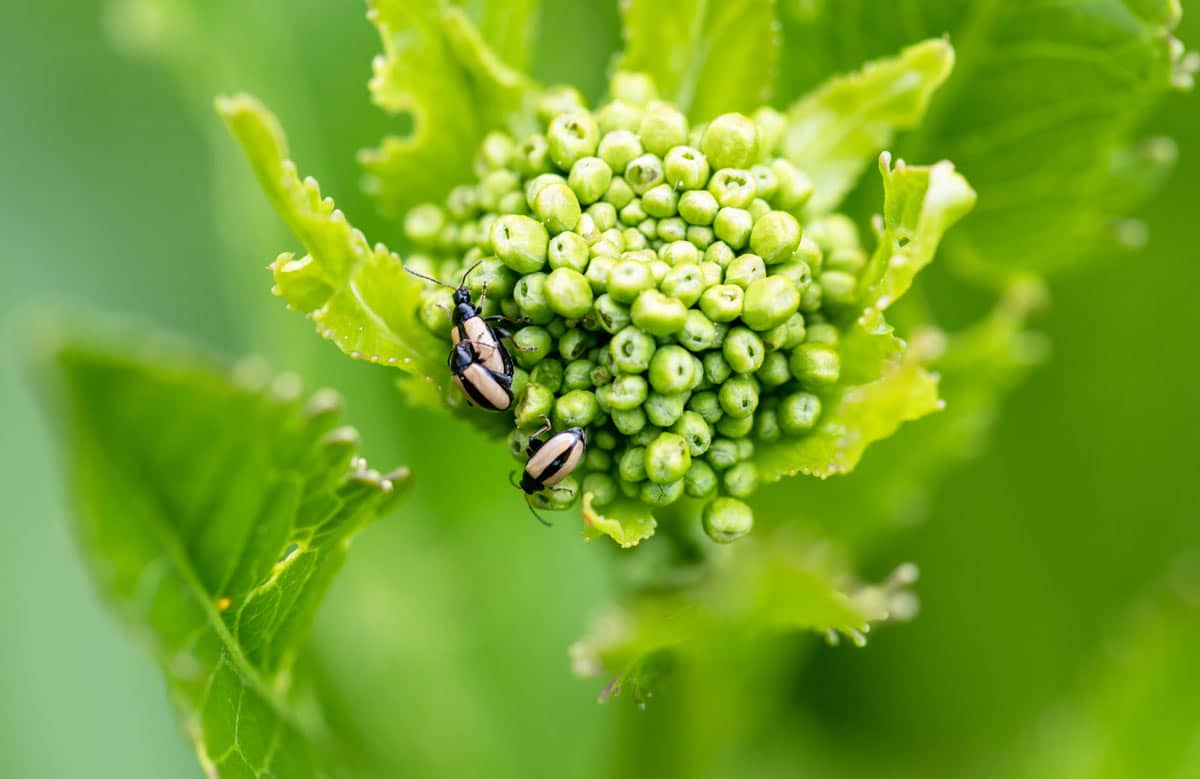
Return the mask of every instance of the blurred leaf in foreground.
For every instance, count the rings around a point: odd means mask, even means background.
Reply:
[[[146,344],[145,338],[122,338],[120,349],[86,336],[55,336],[49,352],[65,414],[65,455],[73,481],[73,525],[86,562],[107,600],[159,662],[203,767],[213,776],[325,776],[320,717],[316,704],[291,694],[292,666],[319,604],[346,555],[350,539],[406,490],[410,478],[405,468],[383,476],[357,457],[358,437],[353,428],[337,427],[341,400],[326,391],[303,403],[297,379],[286,375],[270,383],[261,369],[248,363],[233,377],[179,343]]]

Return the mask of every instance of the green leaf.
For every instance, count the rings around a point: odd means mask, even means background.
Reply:
[[[1045,722],[1030,747],[1016,752],[1023,757],[1010,775],[1033,779],[1119,779],[1133,776],[1200,777],[1200,684],[1195,673],[1196,646],[1200,645],[1200,562],[1194,553],[1180,557],[1166,583],[1138,606],[1085,671],[1085,685],[1076,700],[1060,705]]]
[[[928,167],[909,167],[901,159],[892,167],[890,154],[885,152],[880,159],[880,169],[884,183],[885,197],[882,234],[877,248],[862,276],[862,303],[866,307],[884,310],[908,291],[918,273],[931,262],[945,233],[975,206],[976,193],[950,162],[944,161]]]
[[[537,19],[540,4],[539,0],[461,0],[460,4],[474,22],[482,37],[490,46],[499,59],[515,70],[523,72],[529,72],[531,56],[534,50]]]
[[[897,338],[881,312],[907,292],[916,274],[931,261],[945,232],[974,204],[974,192],[947,161],[928,167],[892,164],[886,152],[879,160],[885,188],[884,216],[879,227],[879,244],[862,276],[864,307],[843,335],[841,384],[823,400],[827,408],[816,429],[808,436],[759,447],[756,457],[763,480],[768,482],[799,473],[823,478],[852,471],[869,445],[892,435],[903,424],[941,409],[936,378],[927,368],[938,352],[936,346],[920,342],[913,349]]]
[[[644,72],[652,76],[663,98],[676,102],[694,121],[706,120],[721,113],[736,111],[749,113],[768,100],[778,64],[780,40],[774,0],[627,0],[621,4],[626,48],[618,63],[621,70]]]
[[[811,213],[822,214],[836,206],[857,181],[872,158],[891,144],[897,131],[916,127],[924,117],[934,92],[945,82],[954,66],[954,50],[947,41],[935,38],[907,48],[894,58],[869,63],[857,73],[832,79],[816,91],[792,105],[787,112],[789,121],[781,153],[806,172],[813,180],[815,191],[808,208]]]
[[[538,90],[533,82],[501,61],[485,42],[461,9],[407,0],[373,0],[369,14],[380,35],[385,53],[376,59],[370,89],[375,102],[386,111],[410,117],[412,128],[406,136],[387,136],[378,148],[363,151],[359,156],[367,174],[365,185],[386,213],[397,216],[416,203],[439,200],[454,186],[470,179],[474,153],[486,132],[502,128],[520,136],[534,131],[530,112]]]
[[[1155,102],[1172,88],[1187,87],[1192,63],[1171,33],[1179,21],[1178,0],[1089,0],[1026,3],[1001,0],[953,4],[932,0],[911,0],[898,9],[904,23],[868,3],[830,3],[787,26],[786,36],[807,81],[852,68],[864,57],[878,56],[921,38],[949,33],[959,54],[954,74],[935,99],[926,120],[894,150],[911,159],[932,156],[953,160],[979,191],[980,206],[947,243],[946,251],[956,266],[1002,285],[1006,276],[1026,270],[1046,273],[1065,269],[1091,253],[1100,238],[1111,240],[1113,168],[1113,154],[1132,145],[1138,125]]]
[[[444,362],[445,347],[416,320],[421,282],[404,272],[400,258],[379,244],[372,248],[363,234],[352,227],[330,199],[323,198],[317,183],[311,178],[301,181],[294,162],[289,161],[286,141],[275,117],[253,98],[242,96],[218,99],[217,108],[245,152],[270,201],[309,253],[299,260],[291,253],[282,254],[272,265],[276,293],[313,320],[319,333],[352,357],[401,368],[420,377],[448,377]]]
[[[582,512],[585,523],[584,537],[590,540],[604,536],[610,537],[623,548],[633,547],[654,534],[656,527],[656,521],[649,507],[639,501],[619,501],[612,505],[598,510],[592,506],[592,493],[585,493],[583,501]]]
[[[873,625],[891,619],[909,619],[916,613],[916,600],[906,588],[916,581],[916,568],[905,564],[880,585],[862,585],[850,574],[847,565],[826,546],[779,532],[757,534],[737,542],[730,557],[694,588],[643,593],[628,609],[613,610],[594,621],[587,635],[570,648],[576,674],[592,677],[606,671],[614,676],[601,695],[601,701],[630,687],[635,697],[641,700],[671,667],[670,658],[677,653],[699,653],[720,656],[722,666],[737,665],[733,654],[746,651],[745,642],[765,635],[817,630],[833,644],[843,635],[861,647]]]
[[[336,428],[341,400],[326,391],[303,403],[297,378],[284,376],[270,384],[261,370],[246,364],[234,378],[184,345],[164,341],[151,344],[131,332],[110,343],[76,335],[57,335],[49,352],[61,396],[66,454],[72,481],[74,530],[86,562],[105,597],[160,664],[203,766],[212,776],[324,776],[323,738],[313,707],[299,705],[290,692],[291,669],[320,602],[344,560],[351,538],[405,491],[410,477],[405,469],[381,476],[356,455],[358,440],[354,429]]]

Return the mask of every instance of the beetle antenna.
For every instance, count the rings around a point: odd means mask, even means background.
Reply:
[[[459,287],[465,287],[467,279],[472,272],[482,264],[483,260],[479,260],[464,272]]]
[[[407,273],[446,288],[455,289],[452,285],[447,284],[439,280],[413,270],[407,266],[402,266]]]
[[[540,523],[546,527],[553,527],[553,524],[547,521],[527,502],[526,504],[529,509],[531,513]]]

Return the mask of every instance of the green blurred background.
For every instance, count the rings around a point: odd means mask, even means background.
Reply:
[[[280,111],[299,161],[373,239],[395,237],[358,192],[353,150],[376,142],[389,120],[368,106],[366,82],[377,41],[359,5],[304,0],[255,3],[212,0],[205,37],[162,58],[142,51],[109,7],[80,0],[3,0],[0,4],[0,263],[0,312],[7,330],[0,346],[0,470],[5,540],[0,546],[0,777],[198,777],[199,769],[172,716],[157,669],[132,646],[93,594],[71,544],[52,433],[20,358],[31,337],[27,314],[40,301],[135,316],[191,336],[226,354],[261,353],[278,369],[297,369],[310,384],[341,387],[376,465],[411,464],[419,479],[415,499],[359,542],[318,621],[314,657],[341,692],[332,720],[396,775],[578,777],[624,773],[612,744],[642,717],[625,698],[597,706],[598,681],[572,678],[565,650],[610,591],[606,548],[582,543],[568,527],[539,533],[506,487],[462,503],[452,465],[478,470],[502,486],[510,463],[459,425],[408,412],[379,370],[345,360],[267,293],[266,261],[292,246],[206,105],[218,90],[249,89]],[[882,631],[865,650],[819,647],[785,680],[787,737],[811,746],[806,763],[812,776],[984,776],[1036,733],[1054,707],[1086,690],[1091,665],[1130,610],[1188,550],[1200,548],[1198,457],[1200,414],[1194,308],[1200,276],[1195,237],[1196,183],[1200,178],[1200,107],[1193,97],[1173,94],[1148,124],[1180,142],[1180,164],[1167,186],[1143,211],[1152,240],[1140,254],[1115,253],[1054,284],[1052,309],[1039,324],[1053,340],[1054,357],[1008,400],[985,453],[955,470],[934,494],[925,520],[873,545],[859,567],[878,576],[905,559],[920,563],[922,613],[914,623]],[[569,78],[595,97],[619,37],[614,3],[547,2],[534,71],[548,82]],[[796,775],[799,770],[749,746],[762,762],[742,775]],[[1178,35],[1193,45],[1200,40],[1200,2],[1192,1]]]

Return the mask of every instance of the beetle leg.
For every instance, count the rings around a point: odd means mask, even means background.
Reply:
[[[532,438],[535,438],[540,435],[551,430],[552,426],[551,422],[548,416],[543,415],[542,417],[544,424],[537,432],[533,434]]]

